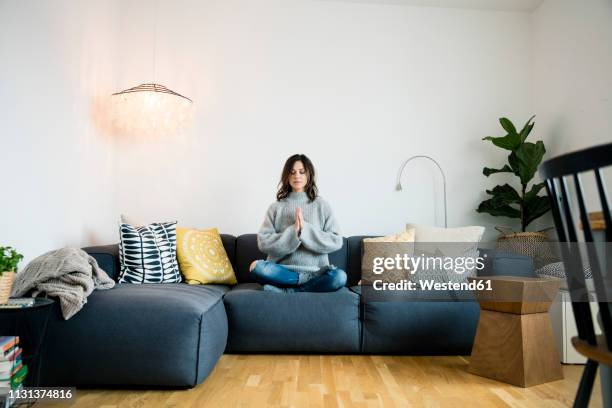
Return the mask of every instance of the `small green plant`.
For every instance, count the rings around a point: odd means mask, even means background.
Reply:
[[[508,133],[502,137],[486,137],[482,139],[490,141],[496,146],[509,151],[508,162],[502,168],[496,169],[487,167],[483,168],[483,174],[488,177],[492,174],[499,173],[512,173],[520,179],[520,192],[507,183],[503,185],[497,185],[491,190],[485,190],[492,197],[480,203],[476,211],[480,213],[487,213],[494,216],[501,216],[519,219],[521,224],[521,230],[524,232],[529,224],[549,211],[550,207],[548,197],[537,195],[545,186],[544,182],[533,184],[529,190],[528,187],[538,168],[546,151],[542,140],[534,143],[525,141],[534,126],[532,120],[536,116],[532,116],[519,132],[508,118],[499,118],[501,126]]]
[[[0,276],[5,272],[17,271],[17,266],[19,262],[23,259],[23,255],[19,254],[14,248],[10,247],[0,247]]]

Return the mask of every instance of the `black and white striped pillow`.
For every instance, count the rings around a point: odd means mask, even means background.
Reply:
[[[176,255],[176,221],[166,223],[156,223],[138,227],[127,224],[120,224],[120,243],[119,247],[121,267],[119,283],[177,283],[183,281],[178,266]]]

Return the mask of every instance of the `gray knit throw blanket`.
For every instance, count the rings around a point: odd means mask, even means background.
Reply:
[[[98,265],[95,259],[79,248],[64,248],[48,252],[34,259],[20,272],[16,274],[12,289],[11,296],[16,297],[22,296],[32,289],[35,289],[30,296],[35,297],[43,292],[50,297],[59,297],[63,318],[68,319],[78,312],[87,302],[87,297],[96,289],[111,289],[116,283]]]

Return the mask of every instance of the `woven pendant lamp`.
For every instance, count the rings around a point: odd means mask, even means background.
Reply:
[[[166,87],[154,81],[145,83],[112,94],[113,103],[112,105],[114,128],[120,133],[126,136],[139,137],[164,136],[173,135],[178,131],[186,127],[191,121],[193,117],[193,101],[189,98]],[[153,78],[155,78],[156,66],[157,1],[156,1],[153,33]]]
[[[115,129],[125,136],[132,137],[157,137],[172,136],[181,130],[187,127],[193,118],[193,103],[191,99],[169,89],[162,85],[154,83],[143,83],[143,84],[112,94],[113,102],[113,118]]]
[[[192,103],[193,101],[189,98],[171,90],[164,86],[159,84],[153,83],[144,83],[135,87],[126,89],[120,92],[114,93],[113,92],[112,96],[122,95],[126,95],[131,93],[142,92],[157,92],[164,93],[176,96],[184,99]]]

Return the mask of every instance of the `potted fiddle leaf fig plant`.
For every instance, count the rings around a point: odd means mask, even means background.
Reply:
[[[0,304],[5,304],[8,302],[18,263],[23,259],[23,255],[19,254],[13,247],[0,247]]]
[[[482,138],[500,148],[508,151],[507,162],[500,168],[483,167],[483,174],[487,177],[499,173],[511,173],[517,178],[516,188],[509,184],[498,185],[485,192],[491,197],[481,202],[476,211],[480,213],[487,213],[493,216],[505,217],[520,220],[520,231],[516,232],[510,227],[497,226],[496,229],[502,233],[498,238],[498,245],[505,242],[504,247],[510,247],[518,252],[533,256],[540,242],[545,242],[548,238],[544,231],[527,232],[527,228],[533,221],[547,213],[550,209],[549,201],[547,196],[538,194],[545,188],[545,183],[534,183],[530,185],[536,173],[546,151],[543,141],[530,142],[526,141],[535,124],[533,115],[521,129],[517,130],[513,123],[505,117],[499,119],[502,128],[508,133],[504,136],[498,137],[489,137]]]

